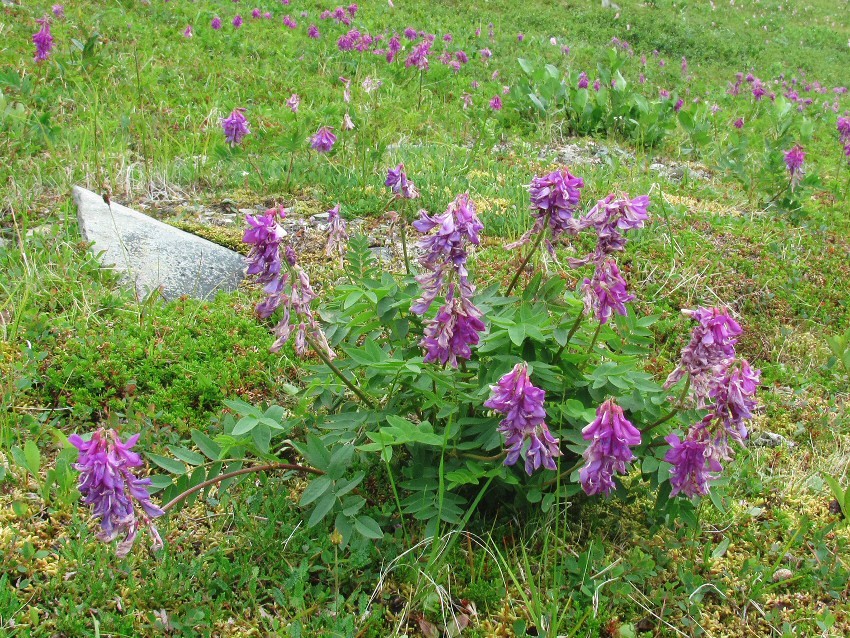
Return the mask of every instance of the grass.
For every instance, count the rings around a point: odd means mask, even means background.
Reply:
[[[593,139],[570,139],[559,116],[542,117],[508,97],[504,111],[489,114],[487,101],[523,77],[517,58],[593,73],[615,36],[629,41],[636,53],[623,72],[634,83],[646,53],[647,96],[661,88],[722,106],[714,133],[726,144],[735,118],[746,117],[752,163],[775,120],[769,108],[726,96],[727,83],[750,70],[765,80],[791,75],[832,88],[847,79],[850,27],[836,18],[834,3],[736,2],[734,6],[659,1],[625,6],[617,18],[594,2],[491,2],[363,5],[354,26],[373,33],[410,26],[453,37],[473,60],[456,76],[433,57],[419,99],[419,77],[401,64],[388,67],[376,56],[339,53],[334,44],[345,28],[317,19],[320,3],[264,4],[275,20],[251,20],[249,5],[204,2],[76,3],[51,25],[59,47],[47,63],[33,64],[31,34],[48,4],[4,6],[0,15],[0,185],[0,358],[0,636],[93,635],[428,635],[452,616],[469,618],[463,636],[543,635],[606,636],[839,636],[848,635],[848,527],[841,525],[820,472],[846,480],[850,456],[847,376],[824,340],[849,328],[850,226],[845,207],[850,173],[835,141],[834,114],[814,104],[804,115],[813,126],[806,170],[820,178],[794,214],[764,205],[721,167],[722,143],[691,152],[680,128],[651,150],[601,132]],[[292,205],[300,218],[342,203],[343,214],[376,227],[387,202],[383,171],[401,160],[422,191],[422,206],[434,212],[466,189],[478,205],[486,230],[472,270],[478,280],[508,280],[515,260],[502,246],[528,226],[526,185],[532,176],[559,164],[565,147],[577,157],[572,170],[586,179],[586,202],[617,189],[652,195],[652,223],[631,242],[623,262],[639,311],[661,315],[654,328],[659,353],[646,367],[660,377],[670,371],[688,335],[679,308],[723,302],[734,308],[747,331],[739,349],[765,373],[754,430],[783,434],[795,447],[746,448],[709,499],[699,503],[697,527],[657,519],[650,498],[637,487],[627,499],[583,499],[545,511],[524,511],[492,493],[446,553],[433,552],[412,519],[380,541],[336,548],[329,530],[300,525],[300,481],[254,475],[229,495],[210,494],[166,522],[167,551],[153,557],[140,545],[123,561],[93,537],[93,524],[75,501],[63,437],[112,420],[125,432],[141,431],[146,450],[187,442],[188,431],[219,432],[225,398],[287,405],[302,370],[290,351],[270,354],[269,326],[251,314],[260,293],[249,288],[208,301],[138,302],[96,263],[77,233],[69,187],[76,182],[165,216],[175,224],[233,247],[239,231],[200,225],[189,207]],[[357,127],[329,158],[309,152],[304,138],[324,124],[338,126],[349,110]],[[241,149],[225,146],[218,120],[237,106],[246,106],[252,132]],[[394,517],[393,493],[382,475],[368,483],[370,511]],[[333,266],[313,250],[307,265],[326,287],[336,281]],[[31,440],[39,452],[39,467],[28,471],[14,454]],[[706,174],[675,179],[658,172],[658,163],[669,170],[689,166]],[[340,75],[354,79],[354,104],[344,105]],[[373,97],[359,87],[366,76],[384,81]],[[284,104],[293,91],[304,99],[297,117]],[[323,38],[311,45],[304,28],[315,21]],[[279,23],[287,11],[300,23],[292,33]],[[217,12],[226,26],[220,33],[207,26]],[[237,11],[246,19],[239,32],[229,26]],[[472,53],[485,46],[494,53],[487,62]],[[463,92],[474,95],[471,109],[460,107]],[[196,27],[191,41],[180,36],[187,23]],[[774,581],[778,569],[790,569],[790,578]]]

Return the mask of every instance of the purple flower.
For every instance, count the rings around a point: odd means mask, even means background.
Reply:
[[[347,7],[348,14],[352,17],[352,18],[356,16],[356,14],[358,11],[358,5],[353,3]]]
[[[271,12],[266,12],[264,13],[263,14],[263,19],[272,19],[272,17],[273,17]]]
[[[785,162],[790,174],[792,189],[798,184],[802,176],[802,168],[805,158],[805,153],[802,147],[797,144],[791,149],[785,152],[784,155]]]
[[[523,42],[525,37],[523,33],[519,33],[517,36],[518,43],[519,42]]]
[[[331,151],[337,139],[332,131],[332,127],[323,126],[319,128],[316,134],[311,139],[311,147],[318,152],[323,153],[327,153]]]
[[[501,97],[497,95],[490,100],[489,104],[491,109],[495,111],[500,111],[502,108],[502,102]]]
[[[46,60],[50,55],[54,41],[50,29],[48,16],[44,16],[43,18],[36,20],[37,24],[41,25],[41,29],[32,36],[32,40],[36,47],[36,53],[34,59],[37,63]]]
[[[430,52],[433,43],[432,40],[424,39],[422,42],[415,46],[405,62],[405,66],[409,68],[414,66],[422,71],[428,70],[429,64],[428,56]]]
[[[422,238],[416,245],[424,253],[418,260],[424,271],[415,277],[423,293],[411,307],[411,312],[421,315],[427,312],[434,300],[441,292],[446,281],[456,277],[461,286],[461,294],[470,297],[473,288],[468,281],[468,273],[466,267],[467,253],[466,244],[478,245],[480,241],[479,233],[484,228],[476,214],[475,207],[468,194],[464,193],[457,196],[444,213],[432,217],[424,210],[420,211],[420,219],[413,223],[414,228],[427,236]]]
[[[316,39],[320,38],[320,34],[319,30],[317,26],[313,24],[308,29],[308,36],[312,39]]]
[[[60,19],[64,19],[65,15],[64,10],[64,6],[60,4],[56,4],[52,6],[52,12],[54,16]]]
[[[564,233],[573,234],[578,230],[578,222],[572,216],[578,206],[581,192],[584,185],[583,179],[573,175],[566,169],[560,169],[544,176],[533,178],[529,187],[532,215],[535,219],[534,225],[518,241],[508,245],[509,250],[528,243],[533,236],[541,232],[548,226],[551,230],[552,240]],[[547,238],[547,246],[551,247],[551,242]]]
[[[212,19],[211,24],[211,26],[213,30],[219,30],[222,28],[222,24],[221,19],[217,16],[216,16]]]
[[[599,201],[578,223],[578,229],[593,228],[597,231],[597,245],[594,252],[581,259],[570,259],[571,267],[577,267],[593,261],[600,262],[612,253],[624,250],[626,242],[623,232],[644,227],[644,223],[648,218],[649,197],[645,195],[630,199],[627,194],[617,199],[614,194],[610,194],[604,199]]]
[[[233,19],[232,24],[236,29],[240,28],[243,24],[243,20],[241,16],[237,14]]]
[[[686,74],[688,70],[688,64],[686,59],[683,55],[681,62],[681,73]]]
[[[294,92],[286,102],[286,106],[295,114],[297,114],[300,104],[300,96]]]
[[[733,124],[735,128],[741,130],[744,126],[744,119],[742,118],[738,118]]]
[[[625,417],[622,410],[613,399],[608,399],[597,408],[596,419],[583,428],[582,433],[584,439],[592,442],[583,453],[585,464],[580,471],[580,481],[583,489],[589,496],[601,493],[608,494],[615,489],[614,473],[627,474],[626,465],[635,458],[631,448],[641,443],[641,433]]]
[[[686,375],[690,375],[692,392],[697,398],[699,407],[703,407],[716,380],[723,375],[735,356],[735,344],[742,331],[741,326],[731,317],[726,309],[701,307],[694,310],[683,310],[682,313],[698,321],[698,325],[694,328],[690,342],[682,351],[679,365],[667,378],[664,388],[670,388]]]
[[[297,329],[295,349],[299,356],[306,356],[310,340],[320,348],[332,359],[336,356],[331,349],[311,307],[311,303],[317,296],[311,287],[307,273],[297,265],[295,252],[290,245],[286,248],[284,257],[288,268],[284,268],[280,252],[281,243],[286,234],[278,222],[278,217],[286,216],[283,207],[279,209],[269,209],[262,217],[246,216],[249,227],[244,234],[243,242],[253,245],[248,255],[250,262],[247,273],[256,276],[258,282],[264,285],[264,292],[269,296],[257,305],[256,312],[259,317],[270,317],[279,307],[283,306],[283,314],[274,331],[277,338],[270,349],[276,353]]]
[[[236,107],[228,117],[221,120],[221,124],[225,135],[226,140],[232,147],[240,144],[244,137],[250,133],[249,125],[244,115],[245,109]]]
[[[329,224],[328,231],[328,240],[326,248],[326,255],[330,257],[336,254],[342,257],[346,250],[348,239],[346,224],[340,215],[340,205],[338,204],[328,211],[328,220]]]
[[[393,193],[400,196],[405,199],[417,199],[420,195],[413,182],[409,180],[405,172],[403,163],[393,169],[389,169],[385,182],[385,186],[389,187]]]
[[[284,16],[283,21],[284,25],[291,29],[293,29],[297,28],[297,23],[289,15],[285,15],[287,16]]]
[[[455,56],[458,62],[462,64],[468,64],[469,60],[468,56],[465,51],[461,50],[455,52]]]
[[[418,38],[418,34],[416,30],[410,27],[409,27],[404,30],[403,34],[408,40],[413,41]]]
[[[707,495],[709,491],[709,483],[723,468],[715,455],[710,442],[706,439],[689,436],[683,441],[675,434],[671,433],[665,440],[672,446],[665,456],[664,460],[673,466],[670,471],[670,482],[672,487],[671,496],[675,496],[680,492],[691,498],[698,495]]]
[[[545,392],[531,383],[527,362],[517,363],[511,371],[500,378],[496,385],[491,385],[491,397],[482,405],[505,415],[498,429],[504,435],[507,452],[505,465],[514,465],[522,455],[525,447],[525,470],[529,476],[541,466],[551,470],[557,470],[555,458],[561,455],[558,440],[553,438],[545,422],[546,414],[544,406]]]
[[[342,130],[349,131],[354,129],[355,125],[350,116],[349,113],[345,113],[343,119],[342,127],[341,125]]]
[[[600,324],[606,324],[614,313],[623,316],[627,315],[625,304],[635,299],[634,295],[628,293],[626,282],[621,275],[616,263],[612,258],[596,264],[593,279],[584,278],[582,289],[586,313],[593,312]]]
[[[487,60],[492,56],[492,52],[487,48],[486,48],[479,50],[479,53],[482,58],[482,59]]]
[[[578,89],[587,89],[589,85],[588,75],[584,72],[579,73]]]
[[[480,334],[486,330],[481,311],[471,302],[470,295],[463,292],[459,295],[455,295],[455,284],[450,284],[445,303],[439,310],[434,318],[427,323],[420,345],[426,350],[424,361],[438,363],[444,366],[448,364],[454,368],[458,367],[458,358],[471,359],[471,346],[479,344]]]
[[[139,455],[131,450],[138,440],[138,433],[123,443],[115,431],[101,428],[92,434],[90,441],[85,441],[75,433],[67,440],[79,450],[78,460],[74,467],[81,472],[79,488],[84,504],[92,506],[94,514],[100,519],[101,530],[98,535],[99,540],[109,542],[120,536],[124,536],[115,553],[120,557],[126,556],[131,549],[141,524],[147,526],[153,538],[155,550],[162,547],[162,541],[152,521],[165,512],[152,503],[147,488],[151,483],[149,478],[139,479],[131,469],[141,467],[143,463]],[[140,506],[139,519],[134,501]]]
[[[684,102],[682,98],[678,99],[674,106],[674,111],[678,113],[682,108],[684,104]]]
[[[594,81],[593,86],[594,91],[598,92],[600,90],[601,86],[600,80],[598,78]]]
[[[262,13],[260,9],[255,7],[252,11],[252,18],[254,19],[258,19],[261,17]]]
[[[193,36],[193,30],[191,25],[187,25],[183,33],[183,37],[186,38],[192,38]]]
[[[741,444],[748,434],[745,422],[753,417],[752,412],[756,405],[754,395],[760,383],[760,370],[753,370],[747,360],[742,360],[739,367],[730,366],[716,385],[709,392],[709,396],[715,401],[711,408],[711,416],[718,419],[724,426],[729,437]]]

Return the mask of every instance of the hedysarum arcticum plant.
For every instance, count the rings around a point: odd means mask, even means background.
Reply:
[[[400,521],[411,515],[428,522],[427,534],[438,535],[441,524],[457,524],[498,484],[499,494],[514,493],[516,505],[547,508],[582,491],[592,496],[611,496],[642,483],[679,496],[702,497],[747,433],[748,420],[755,414],[759,374],[734,351],[742,329],[725,308],[701,308],[685,311],[698,325],[665,389],[649,371],[652,316],[639,318],[627,305],[631,298],[616,258],[626,248],[627,236],[648,224],[650,197],[616,193],[601,199],[582,214],[580,198],[583,181],[564,168],[534,179],[529,190],[539,246],[543,236],[563,241],[581,232],[594,233],[595,243],[569,265],[594,269],[583,282],[568,289],[569,276],[545,278],[543,272],[532,273],[522,293],[505,292],[499,281],[476,289],[471,249],[481,243],[485,231],[469,194],[457,195],[439,215],[421,211],[414,227],[418,232],[416,272],[395,275],[376,260],[366,236],[351,236],[342,274],[331,287],[313,289],[282,229],[280,209],[248,217],[249,271],[266,290],[257,312],[262,317],[275,317],[276,349],[293,337],[299,355],[311,348],[326,365],[304,368],[305,391],[280,424],[282,438],[304,427],[310,446],[287,440],[320,466],[329,458],[357,458],[357,474],[343,469],[334,481],[359,481],[380,462],[405,477],[392,488]],[[309,504],[309,524],[331,519],[345,541],[355,532],[377,539],[379,523],[358,521],[362,498],[328,492],[322,504]],[[388,171],[385,184],[393,192],[388,207],[419,195],[400,163]],[[655,507],[666,516],[695,514],[694,503],[661,497]],[[330,210],[328,236],[337,235],[338,208]],[[329,253],[341,254],[341,243],[329,241]],[[286,450],[279,437],[271,449]]]

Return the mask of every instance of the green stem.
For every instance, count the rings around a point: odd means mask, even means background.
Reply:
[[[593,336],[591,342],[587,351],[588,354],[592,353],[597,341],[599,335],[604,324],[600,321]]]
[[[642,436],[676,416],[680,411],[685,398],[689,390],[691,383],[691,377],[688,375],[684,388],[677,401],[678,406],[668,414],[641,430],[641,434]]]
[[[323,471],[312,467],[295,464],[281,463],[272,463],[263,465],[240,469],[220,475],[202,482],[195,486],[181,493],[161,508],[166,513],[189,496],[210,486],[228,479],[238,476],[250,473],[277,470],[287,470],[320,475],[324,475]]]
[[[544,487],[548,487],[559,482],[562,477],[567,477],[573,472],[581,467],[584,463],[584,459],[582,458],[573,466],[568,469],[557,474],[554,478],[550,479],[544,483]]]
[[[319,357],[346,386],[364,403],[374,410],[377,407],[373,400],[368,397],[365,393],[346,377],[342,372],[331,360],[323,349],[319,347],[311,337],[304,335],[308,344]]]
[[[396,505],[398,510],[400,524],[402,528],[403,535],[406,543],[408,542],[408,537],[405,524],[404,523],[404,516],[402,507],[392,472],[388,461],[384,460],[386,469]]]
[[[544,225],[534,243],[524,259],[523,260],[516,272],[506,291],[506,296],[510,295],[518,280],[522,272],[528,263],[530,259],[542,241],[545,235],[547,227]]]
[[[553,360],[558,360],[569,343],[572,337],[578,329],[584,317],[584,312],[580,311],[577,318],[575,322],[571,328],[567,336],[564,344],[560,347],[555,356]]]
[[[405,268],[407,276],[411,274],[411,269],[407,247],[406,234],[406,220],[404,215],[402,212],[399,217],[400,225],[400,233],[402,245]]]

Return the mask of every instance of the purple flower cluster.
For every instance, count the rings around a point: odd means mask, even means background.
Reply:
[[[269,317],[281,306],[285,312],[274,330],[277,337],[271,348],[276,353],[288,340],[296,329],[295,350],[299,356],[307,356],[309,338],[332,360],[335,356],[311,308],[311,303],[317,296],[313,290],[306,272],[298,266],[295,253],[291,246],[286,248],[284,255],[287,266],[285,270],[281,258],[281,243],[286,234],[278,222],[278,216],[285,217],[285,209],[268,209],[263,216],[245,215],[249,226],[243,237],[244,242],[253,245],[248,256],[251,262],[247,271],[249,275],[255,275],[258,282],[264,284],[264,292],[269,296],[256,306],[256,313],[261,317]]]
[[[245,108],[236,108],[231,113],[229,117],[221,119],[221,123],[225,136],[226,140],[231,146],[235,146],[241,143],[245,136],[250,134],[249,126],[244,114]]]
[[[708,494],[710,481],[717,477],[723,468],[719,461],[714,455],[711,443],[708,439],[689,436],[682,441],[674,432],[664,439],[670,444],[671,448],[665,456],[665,460],[673,466],[670,471],[671,491],[671,496],[675,496],[681,492],[690,497]]]
[[[740,326],[725,310],[716,308],[700,308],[683,312],[700,322],[695,328],[690,343],[683,350],[680,364],[668,378],[665,387],[669,388],[685,375],[689,375],[691,395],[699,408],[708,408],[708,414],[688,430],[684,440],[673,434],[666,438],[671,447],[664,459],[673,465],[670,478],[674,496],[680,492],[690,497],[708,494],[709,483],[722,469],[721,461],[732,457],[729,440],[741,443],[748,436],[746,421],[751,418],[756,404],[754,396],[760,381],[760,371],[752,369],[748,361],[736,359],[735,344],[742,331]]]
[[[420,43],[415,46],[408,57],[405,62],[405,67],[415,67],[423,71],[427,71],[429,68],[429,64],[428,55],[430,54],[433,43],[433,38],[424,38]]]
[[[344,255],[348,240],[348,234],[345,222],[340,215],[340,205],[338,204],[328,211],[328,242],[326,248],[326,256],[338,255],[340,258]]]
[[[337,138],[332,131],[332,127],[323,126],[318,129],[316,133],[312,136],[310,144],[313,149],[321,153],[327,153],[332,150]]]
[[[628,313],[624,304],[635,299],[635,296],[628,292],[626,282],[620,272],[614,259],[597,262],[592,279],[585,278],[582,284],[582,289],[586,313],[592,312],[601,325],[607,323],[615,313],[624,316]]]
[[[714,379],[722,375],[735,357],[735,345],[743,330],[736,320],[729,315],[727,309],[717,308],[698,308],[694,310],[682,310],[683,314],[697,321],[698,325],[694,328],[690,342],[682,351],[679,366],[669,375],[664,388],[671,388],[688,374],[690,378],[692,391],[699,401],[698,407],[703,408]]]
[[[297,114],[300,104],[301,100],[299,95],[294,92],[286,102],[286,106],[295,114]]]
[[[131,469],[141,467],[143,463],[139,455],[131,450],[138,440],[138,433],[123,443],[114,430],[102,428],[93,433],[89,441],[85,441],[75,433],[67,440],[79,450],[78,460],[74,467],[81,472],[79,488],[84,504],[92,506],[94,514],[100,519],[101,530],[97,536],[101,541],[110,542],[120,536],[124,537],[117,547],[117,556],[122,557],[128,554],[142,525],[147,526],[153,538],[155,550],[164,545],[152,521],[164,513],[160,508],[152,503],[147,487],[152,484],[149,478],[139,479]],[[137,513],[134,501],[140,506],[141,512]]]
[[[491,397],[482,405],[505,415],[504,419],[500,422],[499,431],[504,435],[507,452],[505,465],[514,465],[522,455],[525,460],[525,470],[529,476],[542,466],[551,470],[557,470],[555,458],[561,455],[559,441],[552,436],[545,422],[546,414],[544,406],[545,392],[531,383],[527,363],[517,363],[511,371],[500,378],[496,385],[491,385]]]
[[[564,233],[573,234],[578,230],[577,220],[572,216],[578,206],[584,182],[582,178],[574,176],[565,168],[540,177],[533,178],[529,187],[532,215],[535,219],[533,226],[518,241],[508,245],[509,250],[528,243],[532,237],[542,232],[548,227],[551,231],[551,238],[556,239]],[[551,240],[547,238],[546,244],[550,252],[554,251]]]
[[[385,183],[386,186],[390,188],[392,192],[404,199],[414,199],[419,198],[420,194],[415,185],[406,175],[403,162],[394,168],[389,169]]]
[[[435,318],[426,325],[423,338],[420,343],[426,353],[424,361],[438,363],[444,366],[448,364],[456,368],[458,364],[458,358],[471,359],[471,346],[479,344],[480,334],[486,330],[481,311],[472,302],[469,294],[465,294],[455,295],[456,285],[451,283],[446,298],[446,303],[439,310]]]
[[[480,333],[485,330],[482,313],[471,303],[475,288],[469,281],[466,266],[468,244],[479,245],[479,234],[483,227],[477,216],[474,205],[467,194],[461,194],[450,204],[444,213],[432,217],[424,210],[420,212],[421,217],[413,224],[417,230],[426,235],[416,245],[424,252],[419,261],[424,271],[415,277],[423,293],[410,308],[412,313],[424,315],[438,296],[446,289],[446,301],[435,317],[428,322],[421,345],[426,349],[426,361],[437,361],[457,366],[457,357],[469,359],[470,353],[469,345],[477,345]]]
[[[613,194],[609,194],[606,198],[602,199],[581,218],[576,225],[576,230],[593,228],[597,234],[597,244],[593,252],[582,259],[571,259],[570,263],[574,268],[592,262],[602,262],[608,255],[624,250],[627,241],[623,233],[627,231],[642,228],[648,219],[648,208],[650,201],[647,195],[629,198],[627,194],[618,198]]]
[[[784,153],[784,159],[790,175],[792,190],[798,185],[802,175],[802,168],[805,158],[805,153],[803,149],[800,145],[796,145]]]
[[[641,443],[641,433],[625,418],[622,408],[612,399],[608,399],[597,408],[596,418],[582,430],[583,438],[591,442],[583,454],[586,463],[580,471],[580,482],[585,492],[589,495],[601,493],[608,494],[615,489],[614,477],[615,473],[626,474],[626,465],[635,458],[631,448]]]
[[[42,18],[35,21],[41,26],[40,30],[32,36],[32,40],[36,47],[36,53],[34,59],[37,63],[45,60],[49,57],[54,45],[54,40],[50,30],[49,19],[46,15]]]
[[[607,323],[614,314],[627,315],[625,304],[636,297],[628,293],[626,283],[611,255],[624,249],[627,241],[624,235],[626,231],[642,228],[648,216],[649,197],[645,195],[631,198],[626,195],[620,197],[610,194],[605,198],[599,201],[588,213],[575,223],[576,231],[593,228],[597,235],[597,243],[594,251],[580,259],[570,258],[569,263],[574,268],[593,263],[595,267],[594,276],[589,279],[585,278],[582,285],[586,313],[593,313],[600,323]]]

